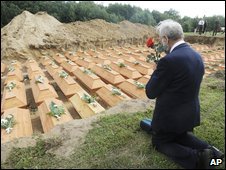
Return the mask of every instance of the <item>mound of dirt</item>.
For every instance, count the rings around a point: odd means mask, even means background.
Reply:
[[[148,36],[154,36],[154,29],[145,25],[139,24],[134,24],[127,21],[123,21],[119,24],[109,23],[101,19],[97,19],[85,22],[74,22],[66,24],[60,22],[56,19],[45,12],[40,12],[33,14],[27,11],[24,11],[19,15],[14,18],[11,22],[1,29],[1,59],[5,60],[18,59],[26,59],[29,57],[37,57],[41,55],[51,54],[52,51],[57,52],[62,51],[62,48],[68,50],[75,51],[80,48],[84,50],[85,49],[100,47],[102,48],[111,46],[129,44],[133,44],[144,43]]]

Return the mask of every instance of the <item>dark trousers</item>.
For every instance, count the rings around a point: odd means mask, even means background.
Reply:
[[[176,163],[182,166],[183,168],[188,169],[195,169],[196,167],[198,157],[197,155],[197,151],[204,149],[205,149],[209,146],[206,142],[201,140],[196,137],[190,132],[185,132],[181,134],[167,133],[159,133],[153,132],[152,137],[152,143],[156,150],[164,154],[170,158]]]

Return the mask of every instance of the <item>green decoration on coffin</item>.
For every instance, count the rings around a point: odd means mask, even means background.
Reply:
[[[6,118],[2,118],[1,121],[1,128],[5,129],[7,134],[11,133],[11,132],[13,128],[13,127],[16,123],[14,119],[14,116],[11,114],[9,114]]]
[[[145,88],[145,85],[139,82],[135,81],[134,84],[138,87],[136,88],[141,89]]]
[[[107,64],[103,64],[102,66],[105,70],[112,71],[111,67]]]
[[[64,70],[60,72],[59,76],[63,78],[67,78],[68,76],[68,72],[67,74]]]
[[[97,106],[95,103],[95,98],[90,96],[86,94],[83,94],[82,98],[80,98],[86,102],[86,103],[91,104],[95,107]]]
[[[59,117],[63,114],[65,114],[64,108],[65,107],[56,105],[56,102],[55,104],[52,100],[49,106],[49,107],[51,111],[51,112],[48,113],[48,114],[57,118],[58,121],[61,117]]]
[[[43,85],[44,81],[44,80],[42,76],[40,74],[37,79],[35,81],[36,85],[38,83],[42,83]]]
[[[10,92],[15,86],[16,88],[16,84],[13,82],[12,82],[8,83],[8,85],[6,86],[6,90],[7,88]]]

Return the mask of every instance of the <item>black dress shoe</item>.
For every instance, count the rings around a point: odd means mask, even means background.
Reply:
[[[224,157],[224,153],[220,151],[220,150],[213,146],[209,146],[208,149],[211,149],[213,152],[213,156],[214,158],[218,158],[223,159]]]
[[[210,166],[210,161],[213,157],[213,151],[210,149],[204,149],[200,151],[198,151],[197,155],[198,153],[198,157],[196,169],[213,169],[213,166]]]

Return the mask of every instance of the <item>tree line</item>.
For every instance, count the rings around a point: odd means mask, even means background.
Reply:
[[[139,23],[151,26],[154,26],[161,21],[167,19],[172,19],[178,21],[182,26],[185,32],[193,32],[197,26],[198,22],[201,18],[196,17],[192,18],[187,16],[181,17],[178,12],[173,9],[171,9],[162,13],[156,10],[151,11],[151,12],[147,9],[144,10],[139,7],[133,6],[126,4],[118,4],[120,3],[112,4],[108,5],[110,6],[105,7],[99,4],[96,4],[92,1],[36,1],[1,1],[1,28],[8,24],[14,17],[18,15],[25,10],[26,10],[34,14],[40,11],[46,11],[50,15],[54,16],[58,20],[63,23],[66,23],[78,21],[87,21],[93,19],[102,19],[108,22],[117,23],[124,20],[127,20],[134,23]],[[225,25],[225,16],[216,16],[206,17],[207,25],[207,31],[212,31],[214,26],[214,22],[219,19],[220,24],[223,28]]]

